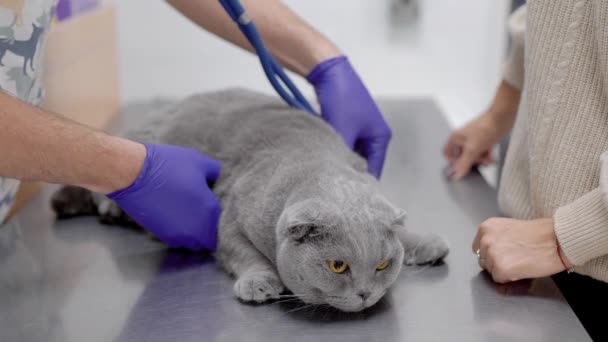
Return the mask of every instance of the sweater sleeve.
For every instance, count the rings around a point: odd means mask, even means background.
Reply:
[[[571,203],[558,209],[554,216],[555,231],[559,243],[566,256],[571,263],[579,266],[591,260],[601,256],[608,255],[608,152],[604,152],[601,157],[600,186]]]
[[[526,20],[527,4],[517,9],[511,16],[508,23],[508,27],[511,39],[511,47],[503,68],[503,78],[508,84],[520,90],[522,89],[524,81],[524,56],[525,38]]]

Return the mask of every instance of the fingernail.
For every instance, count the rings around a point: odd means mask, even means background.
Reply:
[[[453,176],[454,172],[454,170],[452,166],[450,164],[443,169],[443,173],[445,177],[449,179],[450,178]]]
[[[454,147],[451,151],[451,155],[454,157],[459,157],[462,153],[462,148],[460,147]]]

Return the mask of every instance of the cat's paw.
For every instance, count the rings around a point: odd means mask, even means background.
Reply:
[[[92,193],[86,189],[74,186],[64,186],[54,193],[51,199],[51,205],[57,216],[60,219],[86,215],[97,215],[97,207],[94,202]]]
[[[415,265],[434,264],[445,258],[449,252],[449,247],[447,241],[438,235],[429,235],[422,238],[420,242],[414,250],[408,255],[406,255],[404,262],[407,265]]]
[[[100,223],[110,225],[116,225],[129,227],[136,226],[136,223],[119,207],[117,203],[105,197],[98,199],[99,205],[98,203],[97,209],[99,217],[98,218]]]
[[[266,271],[262,271],[260,272],[248,272],[240,276],[237,280],[234,286],[234,292],[237,298],[243,301],[261,303],[274,299],[278,299],[280,294],[284,291],[284,286],[280,279],[274,272]]]

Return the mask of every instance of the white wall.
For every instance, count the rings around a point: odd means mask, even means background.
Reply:
[[[478,113],[487,103],[499,79],[499,70],[506,40],[504,26],[509,1],[468,0],[464,1],[444,0],[420,0],[420,13],[417,19],[395,15],[391,5],[394,0],[287,0],[287,4],[340,46],[351,59],[375,96],[433,96],[439,101],[452,124],[459,125]],[[271,92],[255,58],[207,34],[183,19],[163,1],[143,0],[116,1],[119,10],[120,54],[123,99],[127,102],[157,96],[182,97],[192,93],[234,86],[242,86]],[[298,83],[307,94],[312,95],[312,91],[301,79]]]

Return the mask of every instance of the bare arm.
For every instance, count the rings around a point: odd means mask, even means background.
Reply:
[[[491,116],[495,122],[497,130],[498,130],[496,134],[502,138],[503,137],[510,132],[514,125],[520,103],[521,95],[521,91],[503,80],[497,90],[495,97],[486,114]]]
[[[321,34],[315,30],[278,0],[241,0],[242,4],[253,19],[270,53],[280,61],[287,68],[303,76],[307,75],[314,66],[327,59],[339,56],[341,53],[336,46]],[[243,36],[236,25],[226,13],[218,0],[166,0],[175,8],[198,25],[210,32],[245,49],[252,51],[252,47]]]
[[[102,193],[107,193],[127,187],[137,178],[146,155],[146,151],[143,145],[123,139],[111,136],[76,123],[55,114],[49,113],[20,101],[0,91],[0,156],[0,176],[28,180],[77,185]]]

